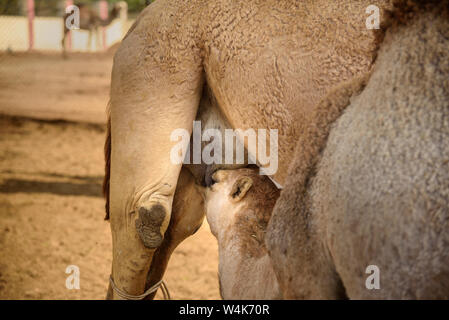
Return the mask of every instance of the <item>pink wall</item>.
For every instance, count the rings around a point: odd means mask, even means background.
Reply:
[[[108,4],[106,0],[100,0],[99,5],[100,14],[100,18],[104,20],[108,18]],[[103,49],[105,50],[107,49],[106,42],[106,32],[105,28],[103,28],[102,33],[102,39]]]
[[[27,0],[27,7],[28,23],[29,43],[29,50],[32,50],[34,46],[34,23],[35,13],[34,0]]]
[[[72,47],[72,38],[71,31],[69,31],[67,35],[66,42],[66,49],[70,51]],[[69,6],[73,5],[73,0],[66,0],[66,9]],[[64,23],[65,25],[65,20]]]

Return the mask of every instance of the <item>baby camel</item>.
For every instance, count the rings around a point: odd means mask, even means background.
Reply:
[[[221,170],[214,173],[213,178],[214,183],[211,188],[206,189],[205,194],[207,220],[214,235],[218,239],[219,255],[219,270],[220,292],[223,299],[280,299],[281,295],[277,280],[272,267],[270,258],[264,243],[265,231],[273,209],[280,192],[268,177],[259,175],[258,169],[245,168],[234,170]]]

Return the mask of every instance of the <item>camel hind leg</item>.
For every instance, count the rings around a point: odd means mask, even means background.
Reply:
[[[170,156],[172,147],[177,143],[169,140],[174,129],[184,129],[191,132],[199,102],[203,82],[200,60],[192,56],[194,52],[183,52],[180,56],[183,60],[174,68],[165,64],[167,56],[175,55],[179,47],[166,47],[155,38],[159,33],[158,21],[151,19],[140,19],[134,30],[127,35],[115,56],[112,76],[110,110],[111,124],[111,136],[109,208],[113,245],[113,255],[112,278],[118,288],[132,295],[143,294],[146,277],[154,252],[161,244],[170,220],[173,197],[182,163],[172,163]],[[159,19],[170,25],[170,20]],[[166,32],[165,28],[160,28],[161,32]]]

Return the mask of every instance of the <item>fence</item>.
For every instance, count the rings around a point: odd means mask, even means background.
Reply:
[[[73,4],[73,0],[59,0],[59,16],[37,16],[36,11],[35,0],[22,0],[22,15],[9,16],[5,15],[0,15],[0,51],[18,51],[37,50],[58,51],[62,50],[62,41],[64,30],[64,23],[63,15],[66,6]],[[66,42],[66,49],[83,52],[88,51],[102,51],[120,41],[133,22],[127,20],[127,6],[126,2],[119,2],[120,10],[118,18],[113,20],[107,27],[101,27],[98,33],[92,31],[91,40],[87,30],[72,30]],[[100,0],[96,5],[98,13],[102,20],[107,20],[108,16],[108,3],[104,0]],[[39,12],[43,11],[41,7]]]

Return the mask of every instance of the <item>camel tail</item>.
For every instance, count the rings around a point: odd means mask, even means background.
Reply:
[[[105,142],[104,146],[105,166],[105,172],[103,184],[103,194],[105,198],[105,212],[106,210],[105,220],[109,220],[109,210],[110,188],[110,176],[111,154],[111,122],[110,109],[110,105],[108,105],[108,111],[107,130]]]

